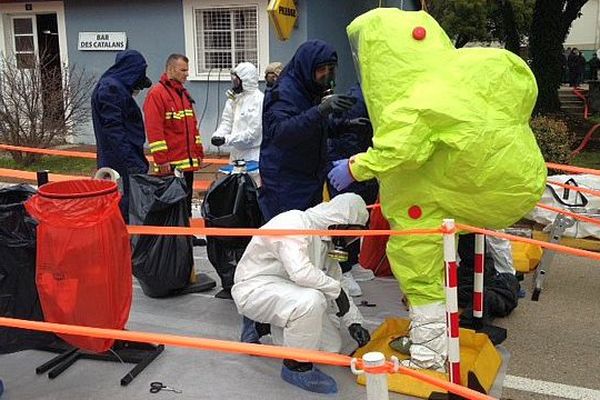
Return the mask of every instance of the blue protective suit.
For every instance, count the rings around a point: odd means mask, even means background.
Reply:
[[[115,64],[102,75],[92,94],[91,104],[93,124],[97,147],[97,168],[108,167],[117,171],[121,176],[124,191],[121,203],[121,211],[126,220],[128,212],[129,173],[147,173],[149,164],[144,154],[143,147],[145,140],[145,134],[142,114],[132,95],[134,86],[146,76],[147,63],[142,55],[134,50],[127,50],[118,53],[115,60]]]
[[[317,67],[324,64],[337,63],[337,54],[331,46],[321,40],[311,40],[302,44],[284,70],[271,90],[266,92],[263,107],[263,136],[259,161],[262,183],[259,199],[261,210],[266,221],[282,212],[294,209],[305,210],[321,202],[327,162],[327,117],[322,117],[317,108],[323,94],[322,89],[314,80],[314,74]]]

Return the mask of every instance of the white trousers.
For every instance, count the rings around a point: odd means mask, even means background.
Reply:
[[[339,319],[332,312],[336,308],[329,306],[328,301],[322,292],[309,288],[301,287],[287,280],[259,278],[237,283],[232,288],[232,296],[241,314],[255,321],[271,324],[271,331],[274,343],[279,345],[333,352],[340,352],[342,345]]]

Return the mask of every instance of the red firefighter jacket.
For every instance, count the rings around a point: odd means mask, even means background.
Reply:
[[[162,164],[169,163],[174,167],[184,171],[193,171],[198,170],[203,153],[200,134],[193,106],[194,101],[180,82],[168,78],[164,73],[159,82],[149,91],[144,104],[145,127],[151,152],[153,156],[155,164]]]

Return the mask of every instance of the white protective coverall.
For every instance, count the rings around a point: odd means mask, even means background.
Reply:
[[[271,331],[274,343],[280,345],[333,352],[339,352],[342,347],[340,331],[340,319],[335,315],[338,311],[335,301],[342,289],[340,283],[342,273],[338,262],[328,257],[328,251],[333,248],[331,237],[307,236],[294,236],[276,237],[254,236],[236,268],[235,283],[231,292],[239,313],[255,321],[271,324]],[[293,210],[278,214],[260,229],[326,229],[333,224],[365,224],[368,218],[365,202],[357,194],[347,193],[335,197],[329,202],[320,204],[305,211]],[[347,327],[355,323],[362,324],[362,315],[350,299],[350,309],[341,319],[341,323]]]
[[[260,146],[262,139],[262,110],[264,94],[258,89],[258,81],[259,77],[257,68],[249,62],[242,62],[231,71],[241,79],[243,91],[226,102],[218,129],[213,133],[212,137],[224,137],[226,146],[230,146],[230,161],[242,159],[248,161],[252,160],[259,161]]]

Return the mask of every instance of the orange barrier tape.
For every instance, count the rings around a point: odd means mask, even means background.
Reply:
[[[596,190],[582,187],[574,186],[561,183],[554,181],[548,180],[547,183],[562,187],[568,189],[575,191],[584,193],[599,197],[600,197],[600,190]],[[376,204],[367,205],[367,209],[371,209],[378,208],[381,206],[379,203],[374,203]]]
[[[0,144],[0,150],[13,151],[17,151],[31,153],[69,157],[79,158],[96,159],[96,154],[91,152],[85,152],[66,150],[49,149],[10,145],[6,144]],[[228,159],[222,159],[206,158],[201,160],[205,163],[216,164],[221,164],[225,165],[230,163]],[[153,161],[153,156],[147,156],[148,161]]]
[[[586,174],[599,175],[600,177],[600,170],[593,169],[580,167],[571,166],[559,164],[551,163],[547,162],[546,165],[548,168],[570,172],[581,174]]]
[[[180,235],[228,236],[345,236],[349,237],[364,236],[402,236],[418,234],[443,234],[442,228],[429,229],[391,230],[336,230],[296,229],[264,229],[242,228],[211,228],[189,227],[173,227],[151,226],[128,225],[127,228],[130,235],[169,235],[173,236]]]
[[[252,344],[213,339],[207,339],[196,337],[118,330],[52,323],[0,317],[0,326],[72,335],[121,340],[153,344],[157,343],[181,347],[257,356],[280,359],[299,359],[320,364],[336,366],[349,367],[352,359],[348,356],[344,355],[297,348],[257,344]],[[400,367],[400,372],[473,400],[489,400],[493,398],[470,389],[431,377],[405,367]]]
[[[0,168],[0,176],[20,179],[37,182],[37,176],[36,172]],[[72,180],[81,179],[90,179],[86,176],[67,175],[55,174],[50,173],[48,178],[50,182],[55,182]],[[212,183],[212,181],[201,180],[199,181],[194,181],[193,186],[194,189],[200,191],[204,191],[208,189]]]
[[[213,164],[226,165],[230,164],[228,159],[224,159],[208,158],[204,158],[203,157],[202,162],[208,164]]]
[[[36,172],[28,171],[15,170],[11,169],[0,168],[0,176],[20,179],[32,181],[37,181],[37,176]],[[65,181],[77,179],[86,179],[86,176],[79,176],[67,175],[55,174],[49,173],[49,180],[53,182]]]
[[[96,159],[96,154],[89,152],[82,152],[66,150],[62,150],[41,148],[37,148],[18,146],[4,144],[0,144],[0,149],[8,151],[16,151],[39,154],[60,156],[80,158]]]
[[[548,180],[547,183],[558,186],[575,191],[589,194],[600,197],[600,191],[592,189],[581,187],[569,185],[553,181]]]
[[[200,180],[201,181],[195,180],[193,183],[193,189],[199,191],[204,191],[208,190],[208,189],[212,183],[212,181]]]
[[[577,256],[600,260],[600,253],[593,252],[585,250],[577,249],[549,242],[536,240],[494,231],[475,227],[469,225],[456,223],[458,229],[486,235],[498,237],[513,241],[519,241],[540,246],[554,251],[566,253]]]
[[[571,152],[571,157],[576,157],[579,153],[585,149],[591,140],[592,136],[596,130],[600,129],[600,124],[595,124],[586,134],[580,144],[576,149]]]
[[[205,222],[203,218],[190,218],[190,226],[194,228],[204,228],[205,226]]]
[[[550,206],[541,203],[537,203],[536,207],[542,208],[547,210],[562,214],[569,216],[575,219],[594,224],[600,225],[600,220],[582,215],[577,214],[567,210]]]
[[[345,355],[295,348],[267,345],[252,344],[213,339],[167,334],[160,334],[100,328],[61,324],[0,317],[0,325],[8,327],[65,334],[109,339],[126,340],[135,342],[154,343],[207,350],[214,350],[222,352],[243,354],[274,358],[285,358],[307,360],[317,363],[345,367],[350,365],[351,358]]]

